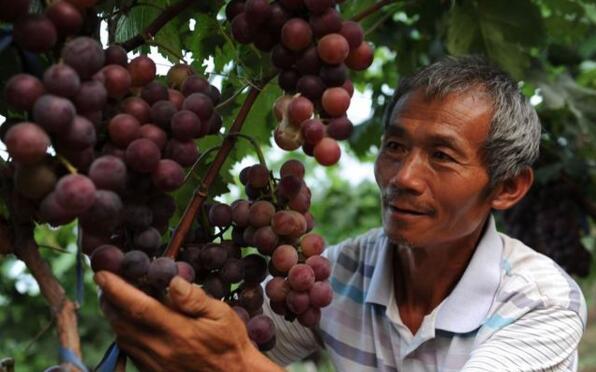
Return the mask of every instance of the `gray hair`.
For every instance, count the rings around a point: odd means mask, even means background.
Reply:
[[[411,91],[423,88],[429,98],[442,98],[451,93],[460,92],[480,86],[493,101],[493,114],[487,139],[483,147],[483,155],[490,179],[490,189],[506,179],[516,176],[524,169],[532,166],[539,154],[541,127],[539,119],[535,109],[523,95],[515,82],[503,71],[480,56],[465,56],[461,57],[449,57],[424,68],[401,81],[385,113],[384,126],[388,127],[393,119],[394,108],[399,99]]]

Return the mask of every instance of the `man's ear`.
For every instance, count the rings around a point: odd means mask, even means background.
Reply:
[[[491,204],[492,208],[498,210],[504,210],[512,207],[523,198],[530,188],[534,179],[532,168],[526,168],[516,176],[508,179],[498,185],[493,196]]]

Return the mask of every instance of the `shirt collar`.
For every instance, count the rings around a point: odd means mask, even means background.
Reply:
[[[435,327],[449,332],[460,333],[466,333],[477,329],[486,317],[494,300],[500,281],[500,263],[502,255],[503,244],[497,232],[494,218],[491,214],[481,239],[463,275],[451,293],[439,306]],[[365,303],[375,303],[387,307],[391,296],[394,296],[393,273],[393,249],[383,231],[376,246],[378,250],[374,263],[374,267],[369,287],[365,299]]]

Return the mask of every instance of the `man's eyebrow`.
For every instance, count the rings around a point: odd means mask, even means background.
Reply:
[[[466,153],[462,149],[462,143],[455,137],[451,135],[447,134],[442,134],[439,133],[431,135],[427,140],[427,143],[434,147],[438,147],[442,146],[450,149],[461,156],[466,156]],[[392,125],[387,127],[385,131],[385,136],[388,137],[394,136],[404,138],[410,137],[404,127],[397,125]]]

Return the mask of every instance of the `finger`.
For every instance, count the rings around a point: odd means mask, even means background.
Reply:
[[[95,274],[94,279],[98,285],[103,290],[102,294],[105,300],[109,302],[115,309],[119,315],[135,322],[141,322],[147,325],[159,327],[172,312],[158,301],[132,286],[116,275],[105,271],[101,271]]]
[[[171,280],[169,287],[169,295],[172,306],[176,309],[189,316],[196,317],[202,316],[213,319],[218,319],[222,314],[224,309],[221,307],[225,304],[208,296],[205,291],[199,287],[188,282],[178,275]]]

